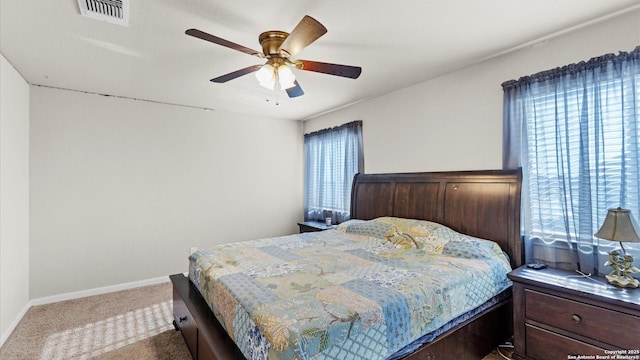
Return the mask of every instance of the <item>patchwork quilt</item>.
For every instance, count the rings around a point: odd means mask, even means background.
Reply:
[[[350,220],[331,230],[221,245],[198,251],[190,256],[189,276],[230,336],[248,359],[385,359],[416,339],[441,327],[451,320],[479,306],[512,285],[505,275],[511,270],[507,258],[496,243],[464,235],[434,222],[386,217],[368,221]]]

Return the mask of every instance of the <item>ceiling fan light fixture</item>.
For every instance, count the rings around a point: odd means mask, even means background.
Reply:
[[[260,85],[271,90],[275,89],[276,76],[275,75],[275,69],[270,64],[266,64],[260,68],[255,74],[256,78]]]
[[[283,64],[278,67],[278,82],[280,86],[280,89],[288,89],[295,86],[295,77],[293,73],[287,65]]]
[[[291,88],[295,86],[295,76],[289,67],[285,64],[275,64],[275,66],[270,63],[267,63],[258,70],[255,75],[260,85],[271,90],[276,90],[276,85],[278,86],[277,90],[283,90]]]

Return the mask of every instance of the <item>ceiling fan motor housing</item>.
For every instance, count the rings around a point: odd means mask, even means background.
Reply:
[[[259,41],[262,47],[263,53],[267,58],[272,57],[282,57],[282,54],[280,52],[280,48],[282,44],[289,35],[289,33],[281,31],[277,31],[268,31],[261,33],[259,37]]]

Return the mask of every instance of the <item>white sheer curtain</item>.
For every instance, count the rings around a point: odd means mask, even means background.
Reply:
[[[319,220],[324,222],[326,217],[331,217],[333,223],[339,223],[349,219],[351,188],[354,175],[364,171],[362,136],[362,121],[355,121],[340,126],[311,133],[305,135],[304,148],[305,156],[304,197],[304,215],[305,221]]]
[[[510,168],[521,166],[523,170],[523,234],[525,238],[527,261],[545,262],[557,267],[597,273],[610,272],[603,265],[608,251],[619,245],[593,236],[602,223],[609,208],[621,207],[629,209],[637,220],[640,212],[640,46],[630,53],[611,54],[504,83],[504,150],[503,167]],[[640,244],[633,244],[625,249],[638,259]]]

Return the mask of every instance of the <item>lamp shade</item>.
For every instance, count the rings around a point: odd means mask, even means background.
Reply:
[[[621,242],[640,242],[640,233],[638,225],[635,222],[630,210],[618,207],[617,209],[609,209],[601,228],[594,234],[596,237],[612,241]]]

